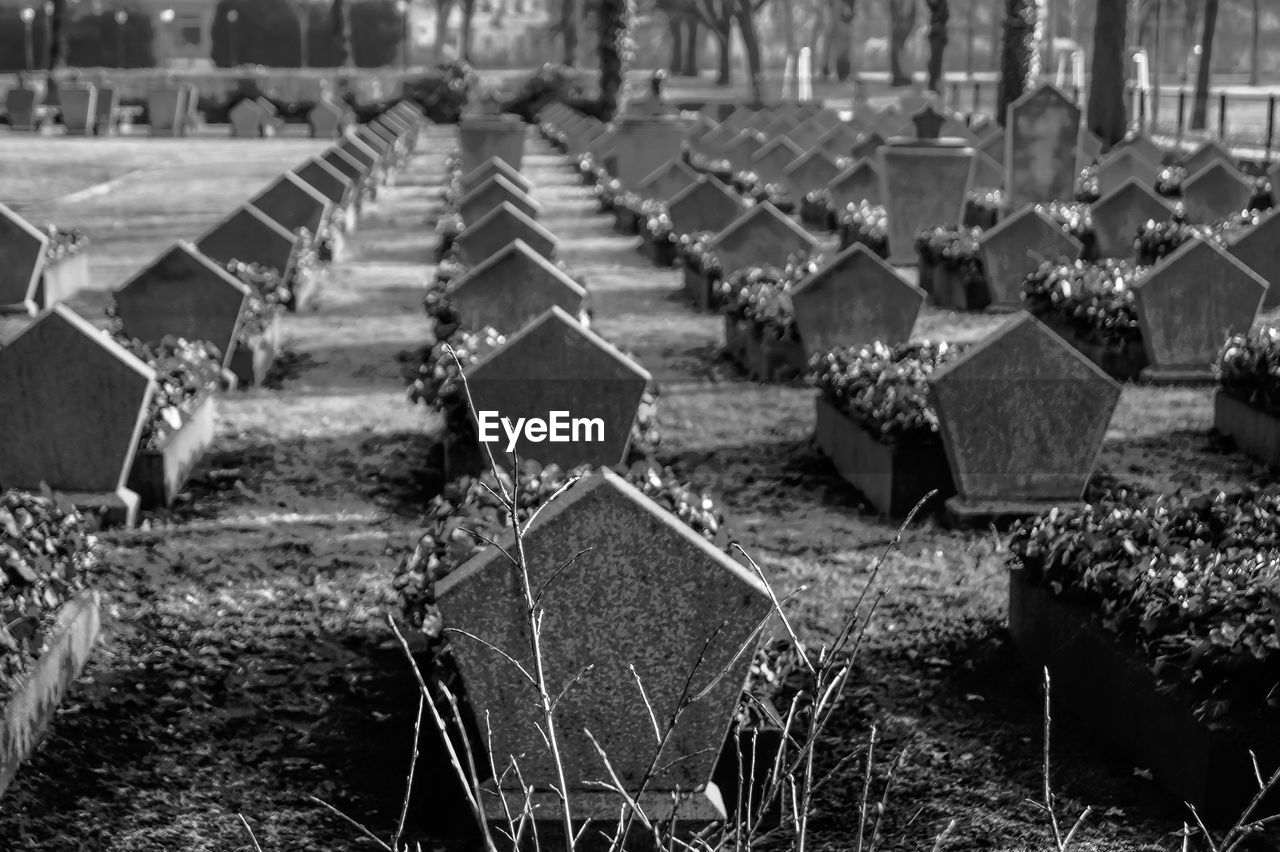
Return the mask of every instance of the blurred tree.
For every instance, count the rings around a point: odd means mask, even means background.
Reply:
[[[855,17],[855,0],[831,0],[831,31],[828,42],[834,46],[835,58],[835,73],[838,80],[842,82],[848,80],[852,72],[852,59],[854,35],[853,24]]]
[[[1001,126],[1005,126],[1007,107],[1026,91],[1028,76],[1036,46],[1034,42],[1036,4],[1031,0],[1005,0],[1005,15],[1002,30],[1000,74],[996,119]],[[1113,0],[1099,4],[1106,7],[1126,6],[1125,0]]]
[[[351,28],[355,65],[368,68],[394,65],[399,62],[403,39],[403,20],[393,0],[360,0],[351,5]]]
[[[889,55],[891,78],[891,86],[909,86],[912,82],[912,75],[905,69],[902,56],[907,42],[917,23],[917,0],[888,0],[888,5],[890,20],[890,34]]]
[[[693,7],[701,21],[716,39],[718,51],[718,68],[716,82],[717,86],[728,86],[731,81],[731,37],[734,18],[734,5],[737,0],[694,0]]]
[[[1109,147],[1122,140],[1126,132],[1127,120],[1124,95],[1126,35],[1128,26],[1128,4],[1124,2],[1099,4],[1094,31],[1087,122],[1089,129]]]
[[[68,19],[68,7],[67,0],[52,0],[51,11],[51,19],[49,23],[50,41],[48,55],[48,71],[52,72],[65,63],[68,51],[67,29]]]
[[[473,27],[476,8],[476,0],[462,0],[462,26],[459,41],[459,57],[465,61],[470,62],[472,58]]]
[[[1207,109],[1212,61],[1212,53],[1219,6],[1219,0],[1204,0],[1204,17],[1202,35],[1200,43],[1201,51],[1198,57],[1194,104],[1190,125],[1192,129],[1204,129],[1207,125]]]
[[[211,59],[217,67],[230,67],[232,59],[231,43],[234,38],[234,58],[237,64],[256,64],[298,67],[301,58],[297,43],[297,22],[293,8],[287,0],[219,0],[215,8],[211,34]],[[238,18],[234,23],[227,20],[227,12],[236,11]]]
[[[351,20],[349,0],[331,0],[330,11],[330,30],[333,39],[338,45],[342,66],[350,67],[354,65],[354,48],[352,42]]]
[[[928,89],[939,93],[944,65],[944,53],[948,40],[949,5],[948,0],[925,0],[930,16],[928,33],[929,53],[927,66],[928,80]]]

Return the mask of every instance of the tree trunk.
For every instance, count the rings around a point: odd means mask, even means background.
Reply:
[[[1205,0],[1204,9],[1203,35],[1201,41],[1201,53],[1198,61],[1194,107],[1191,122],[1191,129],[1202,130],[1207,126],[1207,110],[1211,69],[1212,51],[1219,3],[1218,0]]]
[[[460,37],[459,52],[462,60],[469,63],[472,61],[473,22],[476,0],[462,0],[463,19]]]
[[[718,49],[718,67],[716,85],[722,87],[729,86],[731,82],[731,31],[715,30]]]
[[[1252,0],[1251,43],[1249,85],[1258,86],[1260,77],[1260,39],[1261,19],[1260,0]]]
[[[344,0],[332,0],[330,8],[331,27],[342,56],[342,67],[354,67],[355,62],[351,28],[350,5]]]
[[[780,23],[782,29],[787,56],[792,56],[798,54],[798,48],[795,31],[794,10],[793,4],[789,2],[779,2],[774,5],[774,11],[781,19]]]
[[[939,93],[944,64],[944,51],[948,42],[949,0],[925,0],[931,14],[928,34],[929,48],[929,55],[927,68],[928,76],[928,89]]]
[[[67,26],[68,21],[67,8],[67,0],[54,0],[50,25],[50,42],[48,56],[48,71],[51,73],[65,63],[67,52]]]
[[[684,33],[683,22],[679,19],[668,15],[667,24],[671,45],[671,52],[668,67],[672,74],[684,76],[683,62],[685,53],[683,41]]]
[[[733,16],[736,20],[743,40],[747,58],[749,83],[753,101],[757,104],[762,104],[764,100],[762,59],[752,4],[752,0],[737,0],[733,9]]]
[[[447,40],[449,18],[454,5],[454,0],[437,0],[437,18],[435,48],[436,62],[443,62],[445,48]]]
[[[629,0],[601,0],[597,10],[598,38],[598,53],[600,69],[600,85],[599,118],[604,121],[611,121],[617,112],[625,73],[624,61],[627,41],[629,37]]]
[[[578,36],[577,4],[580,0],[562,0],[560,25],[564,51],[563,56],[563,64],[573,68],[577,62]]]
[[[1090,130],[1109,148],[1124,138],[1127,128],[1127,119],[1124,98],[1124,76],[1126,33],[1128,21],[1127,4],[1123,2],[1099,3],[1094,32],[1087,123]]]
[[[1183,57],[1181,81],[1184,86],[1189,82],[1191,55],[1195,44],[1195,37],[1201,0],[1184,0]]]
[[[852,71],[853,32],[852,25],[855,10],[853,0],[835,0],[836,6],[833,11],[831,26],[831,35],[835,56],[835,73],[838,80],[844,82],[848,80]]]
[[[1006,0],[1001,49],[1001,73],[998,92],[997,121],[1003,128],[1006,120],[1007,107],[1025,92],[1034,49],[1034,33],[1036,6],[1033,0]],[[1118,6],[1120,15],[1124,14],[1124,0],[1099,3],[1099,8],[1106,7],[1106,12],[1099,11],[1098,20],[1115,13]],[[1123,77],[1122,73],[1112,81],[1123,89]],[[1124,41],[1120,41],[1122,59]],[[1096,65],[1098,55],[1095,50],[1094,60]]]
[[[889,55],[891,78],[891,86],[898,87],[911,85],[913,76],[905,69],[902,55],[908,40],[916,25],[917,7],[916,0],[888,0],[890,20],[890,34]]]
[[[695,77],[699,75],[700,22],[695,16],[686,17],[685,25],[687,30],[685,43],[685,54],[683,64],[683,72],[686,76]]]

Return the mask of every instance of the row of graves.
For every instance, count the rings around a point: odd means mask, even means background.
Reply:
[[[1105,436],[1125,383],[1215,385],[1215,428],[1265,465],[1280,466],[1280,331],[1253,328],[1260,311],[1280,297],[1280,214],[1271,209],[1270,186],[1280,175],[1253,176],[1215,142],[1178,154],[1136,134],[1108,151],[1081,123],[1080,109],[1056,88],[1044,85],[1011,104],[1004,128],[983,129],[932,107],[844,119],[812,103],[737,110],[724,119],[625,117],[609,125],[556,103],[539,115],[542,137],[567,155],[622,233],[640,233],[642,250],[660,266],[682,265],[685,291],[698,308],[724,314],[725,351],[757,382],[804,379],[815,388],[815,440],[837,470],[885,516],[904,518],[929,495],[948,525],[1012,524],[1009,629],[1022,654],[1053,671],[1056,694],[1177,797],[1216,819],[1235,820],[1280,761],[1275,689],[1280,680],[1280,644],[1269,614],[1280,557],[1280,494],[1269,492],[1184,497],[1120,490],[1084,503]],[[914,339],[911,333],[924,304],[1010,315],[985,338],[969,344]]]
[[[5,108],[11,132],[38,132],[58,117],[67,136],[108,136],[116,133],[124,121],[132,122],[142,109],[122,106],[118,89],[113,86],[79,82],[63,82],[58,85],[57,106],[47,104],[42,88],[13,87],[5,93]],[[156,88],[148,93],[146,103],[150,135],[158,137],[183,137],[196,133],[203,123],[199,110],[200,92],[194,84],[181,83]],[[241,98],[228,112],[231,136],[245,138],[274,137],[282,131],[284,122],[276,105],[263,96]],[[345,102],[326,95],[318,100],[308,113],[306,122],[310,135],[315,138],[336,138],[356,124],[354,112]]]
[[[317,281],[328,275],[320,251],[332,260],[337,245],[413,151],[424,119],[417,107],[404,101],[314,158],[285,173],[193,241],[179,241],[114,291],[105,329],[96,326],[44,288],[39,314],[0,350],[0,494],[0,795],[37,745],[61,697],[84,666],[100,626],[93,529],[109,525],[133,525],[141,510],[169,506],[216,435],[216,405],[220,393],[261,382],[279,344],[282,310],[304,307]],[[48,237],[8,209],[0,208],[0,236],[4,260],[0,274],[0,301],[22,312],[34,308],[47,259]]]

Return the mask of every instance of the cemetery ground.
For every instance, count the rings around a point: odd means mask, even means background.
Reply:
[[[58,714],[48,739],[0,802],[0,847],[41,852],[74,848],[148,852],[252,849],[237,814],[243,814],[266,852],[374,848],[311,796],[337,806],[384,838],[395,828],[412,744],[417,688],[387,622],[393,567],[415,544],[430,488],[420,475],[432,423],[407,402],[396,354],[423,343],[422,284],[429,279],[439,182],[455,128],[431,128],[412,162],[351,240],[351,256],[336,266],[317,311],[286,317],[287,352],[270,384],[221,399],[218,440],[175,509],[148,516],[143,528],[103,533],[111,565],[104,640]],[[1048,820],[1026,800],[1043,795],[1040,675],[1022,665],[1004,635],[1007,588],[1000,534],[990,531],[950,532],[926,516],[907,528],[878,578],[884,594],[862,644],[846,704],[821,756],[829,764],[866,744],[876,725],[873,804],[892,775],[878,849],[926,850],[951,819],[958,821],[943,849],[1037,850],[1051,848]],[[802,638],[817,643],[837,628],[898,526],[873,514],[812,446],[813,390],[751,384],[716,356],[723,324],[677,297],[678,270],[656,270],[612,230],[565,161],[531,135],[524,168],[569,268],[587,279],[595,329],[637,357],[660,383],[661,462],[723,501],[735,536],[783,594],[806,588],[786,605]],[[310,140],[7,139],[0,139],[0,184],[18,176],[17,205],[29,219],[85,228],[91,234],[93,273],[117,284],[176,239],[198,233],[270,178],[324,146]],[[1237,488],[1266,480],[1266,473],[1210,434],[1212,389],[1127,387],[1107,437],[1097,481],[1165,491]],[[1121,852],[1179,848],[1185,812],[1168,804],[1152,782],[1060,715],[1054,730],[1052,781],[1066,817],[1092,805],[1079,848]],[[428,730],[406,834],[427,849],[458,845],[468,825]],[[852,849],[863,788],[860,759],[845,765],[817,803],[810,846]],[[926,309],[915,336],[972,341],[1002,319]],[[75,163],[42,194],[36,174],[41,162]],[[105,300],[100,296],[72,302],[86,316],[99,317]],[[4,319],[0,341],[10,338],[22,322]]]

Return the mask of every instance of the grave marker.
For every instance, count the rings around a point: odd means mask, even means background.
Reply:
[[[503,333],[518,330],[539,317],[552,307],[557,307],[573,316],[579,316],[588,292],[558,267],[530,248],[523,240],[517,239],[464,274],[451,288],[450,297],[468,326],[477,330],[490,325]]]
[[[1094,221],[1097,253],[1100,258],[1131,258],[1134,254],[1134,244],[1140,227],[1148,220],[1165,221],[1172,217],[1172,206],[1148,187],[1131,178],[1120,186],[1091,205],[1091,213]]]
[[[1034,272],[1046,261],[1053,262],[1064,258],[1069,261],[1077,260],[1083,250],[1083,245],[1060,228],[1057,223],[1031,206],[1024,208],[983,233],[979,240],[979,250],[991,294],[991,308],[998,310],[1019,308],[1022,304],[1022,285],[1027,276]]]
[[[729,161],[733,171],[744,171],[751,168],[753,159],[767,143],[764,137],[755,131],[743,131],[724,149],[723,157]]]
[[[328,161],[318,157],[311,159],[293,170],[294,175],[320,193],[333,205],[347,205],[355,188],[354,181],[340,171]]]
[[[252,198],[248,202],[290,232],[295,233],[302,228],[306,228],[310,234],[312,241],[316,240],[330,210],[330,205],[325,196],[292,173],[286,172]]]
[[[308,113],[307,120],[311,138],[335,138],[343,134],[351,121],[350,116],[344,105],[340,105],[327,98],[321,98]]]
[[[1024,205],[1073,197],[1080,123],[1080,109],[1064,94],[1052,84],[1043,84],[1036,89],[1023,95],[1009,105],[1006,123],[1006,148],[1003,162],[1006,170],[1004,185],[1010,209],[1019,209]]]
[[[1280,208],[1274,208],[1262,215],[1258,223],[1232,239],[1228,248],[1229,253],[1248,267],[1269,284],[1263,306],[1269,309],[1280,303]]]
[[[998,127],[977,143],[977,150],[986,154],[1003,167],[1005,151],[1005,130]]]
[[[254,99],[242,98],[228,113],[233,137],[244,138],[258,138],[265,135],[268,116]]]
[[[1207,222],[1246,210],[1254,194],[1254,182],[1241,174],[1234,168],[1222,162],[1213,162],[1190,176],[1182,185],[1182,197],[1187,219],[1193,222]]]
[[[187,114],[186,91],[182,86],[152,91],[148,97],[148,111],[151,135],[169,137],[184,135],[184,124]]]
[[[806,352],[810,356],[845,346],[856,346],[880,341],[891,346],[909,340],[920,310],[926,298],[925,292],[909,282],[863,245],[855,244],[842,252],[829,263],[795,287],[791,295],[797,327]]]
[[[824,152],[833,158],[850,157],[854,146],[858,142],[859,134],[849,126],[842,123],[830,128],[817,142],[815,148]]]
[[[283,278],[290,274],[297,247],[294,234],[250,203],[240,206],[196,240],[196,247],[200,253],[224,267],[233,260],[245,263],[255,263],[277,271]]]
[[[1233,169],[1237,169],[1237,162],[1233,155],[1216,140],[1207,140],[1192,153],[1185,158],[1184,163],[1188,175],[1193,175],[1215,162],[1220,162]]]
[[[6,111],[11,129],[15,131],[32,131],[37,129],[38,109],[43,105],[43,95],[36,90],[23,87],[14,87],[7,90],[5,99]]]
[[[521,169],[525,142],[525,127],[521,121],[494,117],[464,117],[459,124],[459,136],[462,153],[462,170],[467,173],[494,156],[504,160],[517,171]]]
[[[1141,155],[1147,161],[1159,165],[1164,163],[1165,151],[1146,134],[1139,132],[1126,137],[1113,147],[1113,150],[1121,150],[1130,149]]]
[[[457,202],[464,223],[477,221],[504,202],[509,204],[531,219],[537,219],[541,210],[541,205],[501,175],[494,175],[486,181],[468,192]]]
[[[1097,174],[1100,197],[1113,192],[1131,178],[1147,186],[1153,186],[1162,167],[1150,161],[1134,146],[1117,149],[1108,155],[1099,163]]]
[[[946,140],[896,140],[880,148],[881,195],[886,207],[889,250],[889,262],[895,265],[909,265],[916,262],[914,240],[916,232],[924,227],[943,224],[958,228],[963,219],[967,192],[971,185],[975,164],[974,149]]]
[[[521,239],[535,251],[547,258],[552,258],[557,248],[557,240],[548,230],[507,202],[503,202],[474,222],[468,224],[456,237],[455,244],[464,262],[475,265],[492,256],[516,239]]]
[[[634,190],[643,180],[668,161],[679,158],[682,151],[687,125],[682,119],[667,117],[636,117],[624,116],[616,122],[617,136],[616,140],[617,170],[615,176],[626,190]]]
[[[119,95],[117,89],[113,86],[98,86],[96,95],[93,131],[97,135],[112,135],[115,131],[119,108]]]
[[[719,257],[725,280],[737,271],[754,267],[781,266],[792,254],[812,255],[817,244],[812,236],[768,202],[763,202],[750,208],[713,238],[710,245]]]
[[[97,114],[98,89],[91,84],[62,84],[59,88],[59,111],[68,136],[92,135]]]
[[[765,184],[777,183],[783,180],[786,168],[804,153],[802,149],[783,135],[762,147],[752,158],[749,168],[757,174]]]
[[[720,232],[745,211],[743,201],[714,177],[703,175],[696,182],[668,200],[668,215],[671,219],[675,233],[682,235],[705,231]]]
[[[524,193],[529,194],[533,188],[530,180],[500,158],[494,157],[486,161],[471,171],[464,174],[460,180],[461,187],[464,193],[479,186],[493,176],[501,176]]]
[[[876,157],[880,148],[885,144],[885,138],[878,132],[872,131],[863,135],[852,147],[849,153],[854,160],[864,159],[872,159]]]
[[[843,211],[850,204],[858,204],[864,200],[873,205],[883,204],[883,197],[881,193],[882,180],[879,165],[873,160],[864,158],[855,162],[828,185],[834,207],[837,212]]]
[[[841,176],[842,170],[826,153],[819,149],[815,149],[795,160],[786,167],[783,180],[795,195],[800,196],[821,190]]]
[[[48,244],[47,235],[27,222],[24,218],[0,203],[0,311],[14,311],[34,313],[36,309],[35,295],[45,263],[45,254]]]
[[[636,191],[642,198],[656,199],[665,202],[680,193],[698,180],[699,174],[680,159],[673,159],[644,178],[638,185]]]

